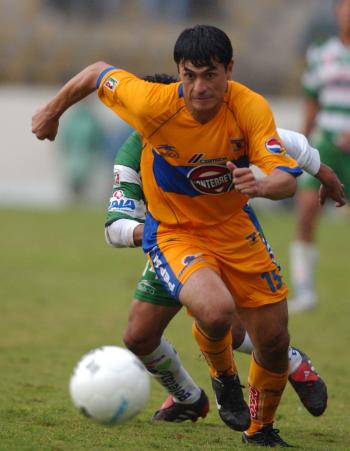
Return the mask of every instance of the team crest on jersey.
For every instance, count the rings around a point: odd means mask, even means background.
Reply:
[[[179,154],[175,147],[171,145],[167,144],[162,144],[156,146],[159,156],[160,154],[162,157],[179,158]]]
[[[104,84],[105,87],[111,91],[114,92],[115,89],[118,83],[118,80],[111,76],[109,77],[108,77]]]
[[[225,166],[219,165],[205,165],[196,167],[189,171],[187,176],[191,184],[195,190],[202,194],[218,194],[230,191],[233,185],[231,172]]]
[[[269,140],[265,142],[265,146],[268,151],[272,153],[278,154],[283,152],[283,148],[281,143],[278,139],[274,138],[270,138]]]

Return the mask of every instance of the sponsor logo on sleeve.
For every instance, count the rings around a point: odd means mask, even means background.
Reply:
[[[118,80],[111,76],[109,77],[108,77],[104,84],[105,87],[111,91],[114,92],[115,89],[118,83]]]
[[[128,212],[134,212],[136,208],[135,200],[126,198],[123,196],[119,198],[113,196],[110,200],[108,211],[111,212],[125,211]],[[115,194],[119,192],[114,193]],[[116,195],[119,196],[119,194]]]
[[[280,154],[284,152],[284,150],[281,143],[278,139],[274,138],[271,138],[265,142],[265,146],[268,151],[275,154]]]
[[[124,192],[122,190],[118,190],[113,193],[113,197],[117,199],[121,199],[124,198]]]

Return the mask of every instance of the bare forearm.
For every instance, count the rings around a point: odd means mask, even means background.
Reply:
[[[63,86],[59,92],[44,106],[38,109],[32,117],[32,131],[36,136],[40,140],[48,139],[52,141],[55,139],[58,131],[60,117],[69,107],[86,97],[96,89],[96,83],[99,75],[108,65],[102,62],[98,62],[87,67],[75,76]]]
[[[259,193],[257,197],[261,197],[266,198],[273,200],[278,200],[286,198],[291,197],[295,194],[297,188],[297,184],[296,180],[294,176],[286,172],[276,169],[267,176],[259,179],[258,183],[259,189]]]
[[[318,172],[315,176],[322,184],[320,189],[319,196],[320,204],[323,205],[327,198],[334,200],[337,207],[340,207],[346,204],[346,199],[345,195],[344,186],[339,179],[333,170],[325,164],[321,164],[320,168]]]
[[[47,103],[45,110],[51,113],[52,117],[59,118],[69,107],[83,99],[96,90],[96,83],[99,75],[108,65],[102,62],[98,62],[87,67],[67,82],[60,90],[52,100]]]
[[[144,224],[140,224],[134,229],[133,234],[134,245],[137,247],[142,245],[142,239],[144,227]]]

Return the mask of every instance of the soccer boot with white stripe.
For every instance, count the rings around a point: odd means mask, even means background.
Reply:
[[[297,350],[302,358],[302,362],[294,372],[288,376],[289,381],[298,395],[305,408],[314,416],[319,416],[323,414],[326,409],[328,396],[327,393],[327,387],[325,383],[318,374],[313,366],[311,361],[307,355],[298,349]]]
[[[217,378],[212,378],[212,386],[216,396],[216,400],[220,416],[224,423],[232,429],[239,431],[243,431],[249,428],[251,422],[249,408],[246,402],[245,402],[242,389],[243,387],[240,383],[239,376],[237,375],[223,375]]]
[[[293,446],[288,444],[280,437],[278,429],[273,429],[272,425],[264,425],[261,430],[255,433],[250,435],[243,433],[242,438],[242,442],[247,444],[256,445],[254,446],[272,447],[293,448]]]
[[[203,390],[201,390],[201,394],[199,399],[195,402],[190,404],[178,403],[174,401],[172,395],[169,395],[158,411],[152,416],[152,421],[155,421],[182,422],[188,420],[195,422],[200,417],[205,418],[209,410],[209,402],[208,398]]]

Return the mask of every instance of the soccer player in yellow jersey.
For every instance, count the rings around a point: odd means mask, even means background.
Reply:
[[[195,320],[193,334],[208,364],[221,418],[232,429],[244,431],[243,442],[266,446],[288,446],[273,427],[274,417],[287,381],[289,335],[288,331],[287,290],[270,248],[249,205],[249,197],[280,199],[292,196],[296,189],[295,177],[301,173],[295,161],[284,154],[269,105],[262,97],[241,84],[231,81],[233,66],[232,46],[226,34],[216,27],[198,25],[182,32],[175,45],[174,56],[181,82],[167,85],[149,83],[125,71],[100,62],[89,66],[70,80],[53,99],[33,116],[32,130],[39,139],[55,139],[60,117],[66,109],[97,89],[101,101],[138,131],[145,141],[141,164],[143,188],[149,203],[142,244],[165,288],[190,310]],[[254,346],[249,373],[249,409],[245,402],[232,352],[231,324],[235,309],[250,336]],[[248,164],[255,164],[267,174],[263,179],[256,179]]]

